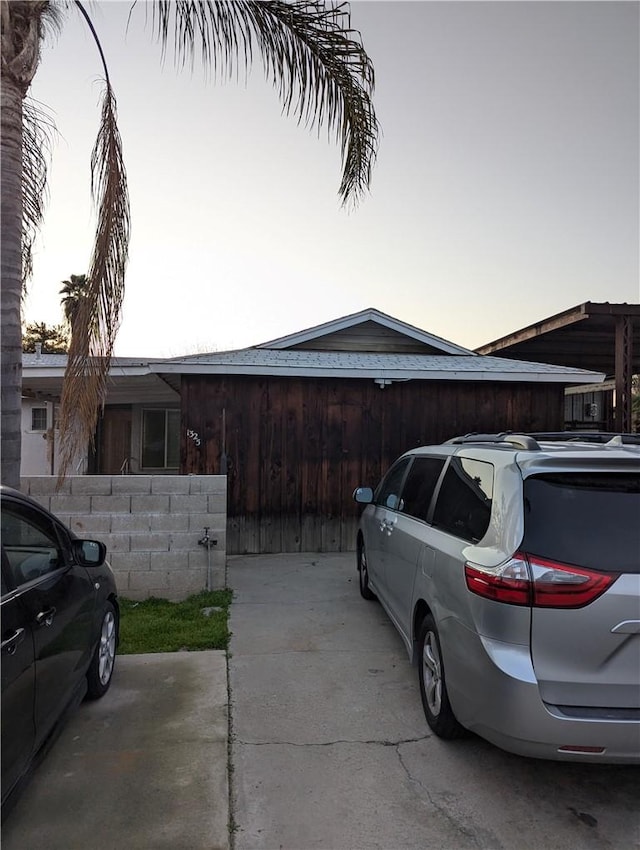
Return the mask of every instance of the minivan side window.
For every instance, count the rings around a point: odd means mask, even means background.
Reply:
[[[489,525],[493,492],[494,468],[492,464],[482,461],[455,456],[447,469],[438,495],[433,518],[433,525],[458,537],[473,542],[478,542],[485,535]]]
[[[402,492],[401,511],[423,521],[426,520],[433,494],[445,462],[445,458],[427,457],[415,457],[407,478]]]
[[[380,505],[395,510],[399,509],[401,486],[410,458],[403,458],[393,465],[386,475],[377,489],[375,496],[375,504]]]

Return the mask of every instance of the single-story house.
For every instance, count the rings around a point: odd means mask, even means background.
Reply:
[[[510,430],[553,431],[563,430],[565,387],[602,382],[604,374],[573,367],[484,356],[371,308],[246,349],[164,359],[114,358],[109,389],[93,445],[77,462],[75,474],[227,474],[227,553],[352,550],[358,513],[350,494],[359,484],[373,484],[399,454],[416,445],[442,441],[460,433]],[[23,475],[56,474],[55,410],[66,363],[65,355],[25,354],[23,370],[24,406]]]

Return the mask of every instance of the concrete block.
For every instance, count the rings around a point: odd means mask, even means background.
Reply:
[[[193,494],[197,493],[214,494],[226,493],[227,487],[227,477],[223,475],[207,475],[203,476],[189,476],[189,492]]]
[[[165,514],[169,512],[169,495],[142,495],[133,494],[131,497],[131,513],[134,514],[142,513],[147,514]]]
[[[190,517],[186,514],[176,514],[167,513],[163,514],[150,514],[150,528],[152,531],[183,532],[189,531]]]
[[[112,553],[119,552],[117,553],[130,552],[130,538],[129,534],[101,534],[100,539],[107,546],[108,558],[110,558]]]
[[[218,534],[226,529],[226,515],[221,513],[208,513],[197,513],[189,514],[188,518],[189,522],[189,529],[196,533],[202,533],[205,526],[209,527],[210,535],[213,533]]]
[[[89,515],[75,516],[72,520],[70,524],[73,531],[78,535],[86,537],[95,534],[106,535],[111,531],[111,517],[107,514],[87,514]]]
[[[169,586],[169,572],[153,571],[148,571],[144,572],[132,572],[129,576],[129,589],[134,590],[141,590],[148,591],[150,595],[163,596]]]
[[[207,565],[206,552],[199,552],[191,551],[188,556],[188,563],[189,569],[198,569]],[[222,550],[218,551],[213,549],[211,551],[211,565],[215,568],[225,568],[226,564],[226,553]]]
[[[71,494],[76,495],[111,495],[111,476],[74,476],[69,479],[71,487]]]
[[[109,559],[112,568],[116,573],[133,571],[137,572],[142,571],[149,571],[150,567],[151,556],[149,552],[114,552]]]
[[[173,513],[193,513],[191,512],[208,513],[207,495],[199,494],[201,495],[170,495],[170,511]]]
[[[194,532],[184,533],[175,532],[170,535],[169,551],[176,552],[182,552],[194,550],[198,548],[205,552],[204,547],[199,546],[198,541],[203,532],[197,533]]]
[[[43,496],[49,496],[56,493],[69,495],[71,492],[71,483],[69,478],[65,479],[58,489],[57,484],[57,476],[27,476],[21,479],[21,487],[23,491],[35,497],[37,493]]]
[[[126,475],[128,476],[112,476],[112,493],[115,495],[127,494],[132,495],[132,494],[151,493],[151,484],[152,476]]]
[[[131,497],[127,495],[95,495],[91,497],[91,513],[107,513],[114,514],[118,513],[127,514],[131,512]]]
[[[188,553],[154,552],[150,554],[150,570],[163,570],[167,571],[174,570],[187,571],[189,563],[188,558]]]
[[[226,515],[227,509],[227,504],[226,493],[222,493],[224,494],[210,495],[208,497],[207,513],[217,513]]]
[[[169,534],[158,532],[153,533],[136,533],[130,535],[130,546],[131,552],[143,551],[148,552],[169,551],[171,542]]]
[[[63,494],[51,495],[50,502],[50,509],[54,514],[58,515],[63,513],[71,515],[78,514],[89,514],[90,510],[90,496],[84,495],[76,496]]]
[[[112,532],[119,533],[137,533],[148,532],[150,529],[150,519],[148,515],[142,514],[113,514],[111,520],[111,526]]]
[[[185,571],[173,570],[168,573],[168,589],[182,592],[185,597],[206,589],[206,571]]]
[[[188,477],[175,475],[159,475],[152,476],[151,487],[151,494],[188,494],[189,490]]]

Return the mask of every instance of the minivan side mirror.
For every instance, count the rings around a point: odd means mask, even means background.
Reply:
[[[359,487],[354,490],[353,495],[353,499],[357,502],[363,504],[369,504],[373,502],[374,496],[373,491],[370,487]]]
[[[93,540],[76,539],[72,541],[73,552],[76,559],[81,566],[88,567],[94,567],[101,566],[106,561],[106,547],[104,543]]]

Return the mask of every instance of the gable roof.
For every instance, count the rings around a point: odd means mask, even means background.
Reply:
[[[394,346],[398,354],[402,345],[402,337],[413,343],[410,353],[439,354],[476,356],[475,352],[436,336],[386,314],[374,308],[367,309],[320,324],[295,333],[256,345],[254,348],[279,350],[297,348],[334,350],[391,351],[390,346]],[[367,332],[367,337],[361,334],[358,340],[348,333],[355,329]],[[378,330],[378,340],[374,340],[376,329]]]

